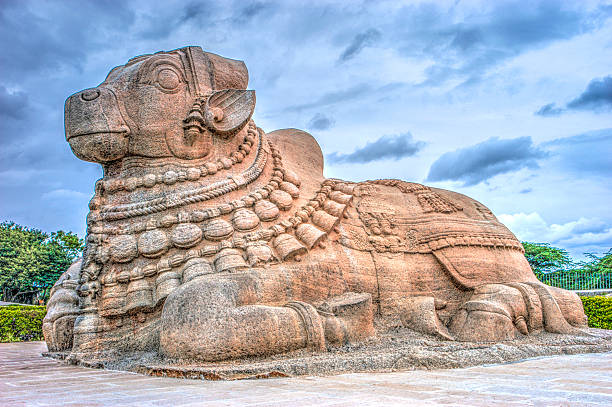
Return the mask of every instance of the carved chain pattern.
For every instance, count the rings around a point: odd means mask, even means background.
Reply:
[[[102,280],[103,284],[125,283],[131,280],[133,276],[140,279],[140,276],[151,277],[180,266],[189,260],[195,258],[208,257],[214,255],[223,249],[230,248],[244,249],[253,242],[268,243],[275,237],[283,233],[288,233],[300,224],[308,222],[311,214],[320,208],[324,208],[324,203],[334,190],[350,188],[350,183],[343,183],[338,186],[336,180],[325,180],[320,189],[308,203],[296,211],[294,215],[267,228],[246,234],[241,237],[225,240],[213,245],[207,245],[199,249],[190,249],[183,253],[178,253],[143,267],[137,272],[125,270],[119,273],[108,275]],[[345,205],[349,203],[345,201]]]
[[[268,197],[271,192],[279,188],[280,183],[285,179],[286,170],[282,166],[282,162],[275,157],[280,157],[280,155],[274,146],[270,142],[270,147],[274,161],[273,176],[267,184],[243,197],[215,207],[187,212],[182,212],[178,215],[167,215],[159,219],[152,219],[134,224],[122,226],[91,226],[88,231],[88,242],[94,242],[99,243],[104,237],[104,235],[126,235],[140,233],[148,229],[157,228],[168,228],[183,221],[188,221],[197,223],[212,219],[232,212],[237,209],[253,206],[257,202]]]
[[[97,217],[93,212],[91,216],[94,221],[101,220],[117,220],[156,213],[172,208],[209,200],[231,192],[254,181],[261,173],[267,161],[268,155],[266,150],[262,145],[268,141],[263,137],[264,132],[260,132],[261,137],[256,158],[252,165],[241,174],[209,185],[192,190],[169,196],[165,196],[148,201],[111,207],[103,208]]]
[[[243,161],[245,157],[249,154],[257,136],[257,129],[253,121],[249,121],[247,135],[244,142],[240,144],[237,150],[228,157],[219,159],[216,163],[208,162],[198,167],[193,167],[189,168],[185,171],[167,171],[163,174],[148,174],[141,177],[130,177],[126,179],[120,179],[103,181],[102,185],[105,192],[114,192],[124,190],[131,191],[141,187],[151,188],[158,184],[164,183],[170,185],[178,182],[193,181],[212,175],[223,169],[231,169],[232,166]]]

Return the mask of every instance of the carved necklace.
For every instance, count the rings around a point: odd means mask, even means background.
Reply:
[[[226,179],[190,190],[177,193],[137,203],[113,206],[102,207],[98,213],[91,211],[90,218],[93,222],[101,220],[119,220],[128,218],[156,213],[172,208],[194,203],[206,201],[231,192],[256,180],[263,170],[267,161],[268,153],[264,147],[268,143],[261,131],[258,147],[257,155],[251,166],[241,173],[232,175]]]
[[[243,143],[239,145],[237,151],[232,152],[229,157],[220,158],[217,162],[208,162],[198,167],[191,167],[184,170],[169,170],[162,174],[156,174],[152,173],[139,177],[131,177],[124,179],[107,180],[102,182],[103,189],[107,192],[115,192],[123,190],[132,191],[140,187],[151,188],[159,184],[173,185],[178,182],[192,181],[196,181],[209,175],[213,175],[224,169],[229,169],[237,163],[241,163],[250,152],[256,140],[257,133],[257,129],[252,120],[248,125],[247,135]]]
[[[353,184],[331,180],[325,180],[321,188],[308,203],[296,211],[294,215],[269,227],[200,247],[166,257],[142,267],[136,267],[131,269],[111,268],[102,280],[103,285],[128,282],[146,277],[157,277],[193,260],[213,256],[212,261],[205,261],[208,272],[220,272],[282,261],[294,260],[299,261],[301,255],[318,245],[323,246],[323,241],[340,221],[352,197]],[[185,277],[178,273],[175,278],[185,282]],[[194,243],[198,243],[202,237],[199,237]]]

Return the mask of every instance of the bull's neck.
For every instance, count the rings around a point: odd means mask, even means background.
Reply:
[[[255,159],[255,155],[250,153],[257,150],[258,146],[262,141],[262,137],[252,120],[245,128],[233,137],[233,141],[229,143],[221,143],[213,147],[210,156],[197,159],[182,159],[172,156],[152,157],[137,155],[127,157],[104,168],[104,191],[110,193],[120,191],[147,190],[159,185],[171,186],[190,181],[198,182],[209,181],[229,171],[235,171],[235,167],[243,167]]]
[[[165,165],[140,167],[139,176],[128,169],[139,161],[134,159],[127,163],[125,171],[115,177],[106,176],[96,184],[96,194],[90,203],[91,210],[88,221],[89,226],[118,221],[120,223],[171,210],[180,210],[182,207],[197,203],[217,203],[225,201],[225,196],[241,189],[246,189],[249,184],[266,182],[260,179],[268,162],[273,161],[269,154],[272,152],[264,133],[251,122],[245,135],[244,140],[234,152],[215,161],[193,162],[188,166],[179,165],[175,162],[169,162]],[[124,174],[135,174],[128,177]]]

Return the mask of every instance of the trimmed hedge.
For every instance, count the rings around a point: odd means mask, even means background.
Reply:
[[[596,296],[590,297],[581,297],[585,312],[588,318],[588,323],[589,327],[604,329],[612,329],[612,297]]]
[[[46,306],[31,306],[11,305],[0,307],[0,342],[38,341],[43,339],[42,326],[42,322],[46,312]]]

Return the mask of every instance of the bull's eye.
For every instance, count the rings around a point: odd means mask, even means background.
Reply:
[[[157,82],[162,89],[167,90],[173,90],[178,87],[180,83],[180,79],[178,75],[175,71],[166,68],[159,71],[157,78]]]

